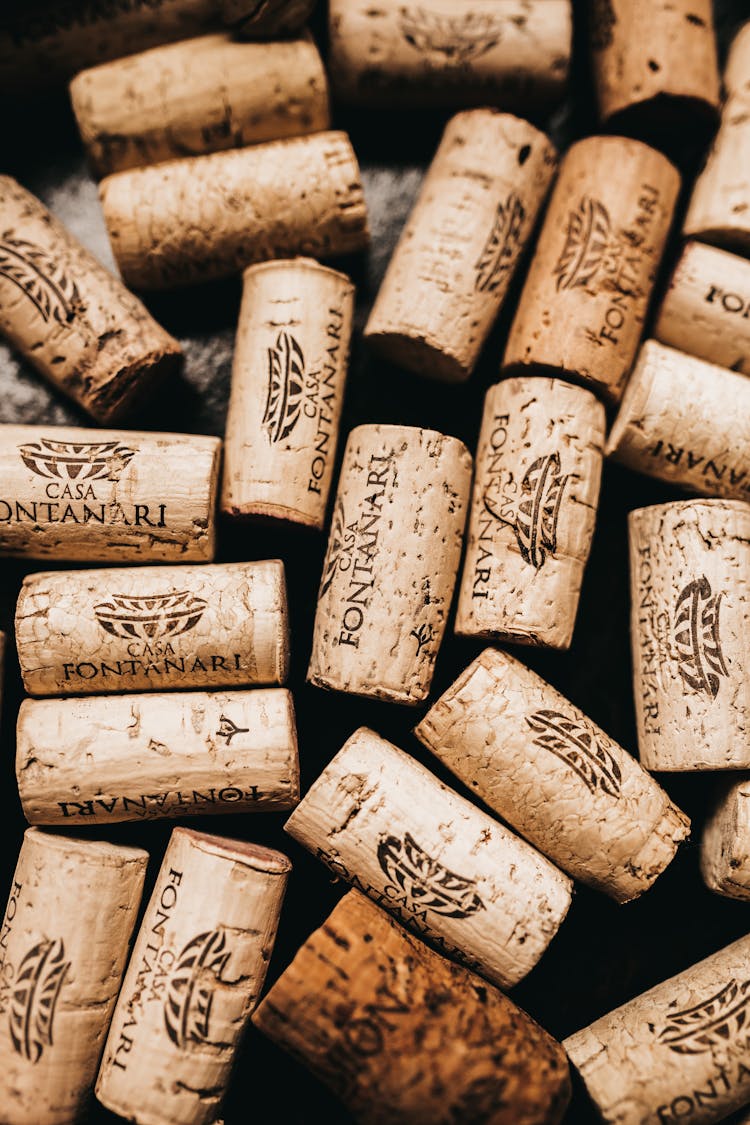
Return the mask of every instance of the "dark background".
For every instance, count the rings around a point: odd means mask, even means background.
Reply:
[[[713,780],[705,775],[661,777],[672,798],[693,818],[694,834],[649,894],[623,907],[594,892],[578,886],[571,912],[539,965],[511,996],[559,1039],[750,930],[750,906],[709,894],[699,879],[698,842]],[[420,380],[369,355],[360,334],[385,268],[449,113],[353,113],[336,105],[333,125],[349,130],[362,166],[374,242],[368,255],[336,264],[350,272],[358,286],[356,325],[339,452],[350,429],[364,421],[428,426],[459,437],[475,449],[485,389],[495,381],[520,278],[469,385],[452,387]],[[627,511],[678,497],[676,491],[609,465],[605,467],[598,522],[573,645],[569,652],[515,651],[630,751],[636,752],[628,627]],[[455,788],[464,791],[416,741],[410,731],[426,711],[348,698],[307,687],[305,678],[325,537],[300,530],[221,526],[217,561],[280,557],[286,562],[293,632],[292,686],[297,710],[303,793],[356,727],[367,724],[414,755]],[[223,435],[241,285],[233,281],[147,298],[152,312],[181,342],[187,355],[184,370],[132,427]],[[40,197],[107,266],[113,266],[96,194],[64,90],[36,101],[24,98],[2,106],[2,169]],[[226,1125],[251,1121],[298,1125],[325,1119],[334,1125],[352,1120],[305,1070],[251,1028],[240,1053],[225,1110]],[[277,847],[291,855],[294,866],[268,979],[272,983],[347,889],[282,832],[283,814],[192,818],[192,826]],[[0,752],[4,847],[0,851],[0,901],[9,887],[25,823],[18,800],[14,769],[14,726],[22,690],[12,642],[12,617],[21,579],[28,571],[50,567],[5,560],[0,564],[0,624],[8,637]],[[92,425],[0,343],[0,422]],[[585,5],[576,0],[575,76],[568,101],[545,125],[560,146],[596,130],[586,53]],[[147,847],[152,855],[147,896],[174,822],[112,826],[106,838]],[[439,659],[431,700],[441,693],[484,646],[453,638],[451,620]],[[722,62],[731,36],[750,11],[748,0],[718,0],[715,5]],[[691,125],[670,139],[683,168],[692,169],[700,158]],[[593,1118],[585,1095],[578,1089],[565,1123],[585,1123]],[[95,1125],[119,1121],[95,1104],[90,1121]],[[326,37],[322,10],[314,27],[321,41]],[[679,245],[674,241],[666,262],[673,263]]]

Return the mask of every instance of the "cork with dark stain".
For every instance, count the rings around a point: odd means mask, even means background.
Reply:
[[[224,22],[231,26],[236,34],[249,38],[270,39],[299,31],[307,21],[315,8],[316,0],[221,0],[221,14]]]

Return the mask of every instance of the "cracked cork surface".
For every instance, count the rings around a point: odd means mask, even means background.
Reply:
[[[517,983],[533,968],[562,923],[571,901],[571,881],[527,843],[446,786],[415,760],[365,727],[352,736],[312,786],[285,825],[285,830],[342,878],[364,892],[420,936],[504,989]]]
[[[291,865],[286,856],[273,850],[185,829],[174,830],[140,928],[113,1017],[96,1088],[97,1097],[108,1108],[138,1125],[214,1125],[242,1034],[263,986]]]

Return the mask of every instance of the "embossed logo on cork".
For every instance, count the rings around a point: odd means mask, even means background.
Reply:
[[[561,472],[561,459],[557,452],[536,459],[525,473],[522,481],[520,498],[515,502],[506,496],[496,497],[492,485],[488,485],[483,496],[484,506],[494,519],[510,527],[514,530],[521,555],[525,562],[537,569],[541,568],[550,554],[554,556],[557,546],[557,529],[564,493],[569,477]],[[497,481],[491,483],[496,487]]]
[[[185,945],[178,957],[167,988],[164,1010],[165,1025],[169,1038],[178,1048],[183,1049],[190,1043],[204,1043],[210,1041],[210,1021],[214,990],[217,983],[223,983],[222,974],[232,953],[226,947],[225,933],[220,929],[215,929],[198,935]]]
[[[563,249],[554,269],[557,289],[586,288],[595,278],[601,267],[605,256],[610,250],[612,241],[611,224],[608,210],[599,200],[584,196],[577,208],[569,213]]]
[[[98,622],[104,630],[116,637],[149,641],[175,637],[190,630],[198,624],[208,603],[188,590],[161,595],[134,597],[123,595],[113,595],[111,599],[94,606],[94,612]]]
[[[346,518],[343,504],[341,500],[337,498],[332,520],[329,545],[324,565],[319,594],[319,598],[323,597],[331,586],[348,545],[353,544],[354,529],[347,529]],[[340,569],[346,569],[345,565]]]
[[[62,325],[67,324],[86,309],[84,305],[75,282],[69,278],[56,260],[40,247],[26,240],[13,237],[7,231],[0,240],[0,274],[18,288],[32,303],[43,320],[47,323],[54,321]]]
[[[733,979],[713,996],[691,1007],[674,1013],[658,1033],[658,1041],[677,1054],[701,1054],[726,1045],[748,1026],[748,1008],[750,1004],[750,980],[739,983]]]
[[[71,964],[65,960],[65,949],[63,940],[42,940],[32,947],[22,959],[15,978],[9,1009],[9,1027],[12,1043],[16,1052],[34,1065],[40,1060],[46,1047],[53,1045],[53,1029],[58,1000]]]
[[[402,8],[400,15],[400,30],[405,40],[423,55],[436,57],[440,62],[458,65],[469,63],[494,48],[501,39],[503,32],[503,22],[493,15],[471,11],[463,15],[451,16],[434,12],[422,6]]]
[[[53,480],[77,482],[85,486],[85,491],[89,493],[88,482],[103,479],[116,481],[137,452],[116,441],[108,442],[63,442],[43,438],[19,447],[19,452],[25,465],[39,476]]]
[[[403,837],[387,836],[378,844],[377,857],[382,870],[396,892],[406,895],[407,905],[416,910],[430,910],[443,916],[455,918],[466,918],[486,908],[476,890],[475,881],[456,874],[434,859],[407,832]]]
[[[534,733],[533,743],[555,755],[575,772],[593,794],[599,790],[614,798],[619,798],[621,789],[621,770],[611,751],[612,743],[582,719],[572,719],[557,711],[544,709],[527,716],[525,721]]]
[[[718,694],[722,678],[729,675],[723,655],[720,637],[720,608],[723,594],[714,595],[709,581],[704,575],[686,585],[677,598],[674,615],[673,633],[680,674],[685,684],[693,690],[707,695],[713,700]]]
[[[477,273],[475,281],[475,289],[480,292],[495,293],[505,279],[518,254],[525,215],[525,210],[521,201],[515,193],[511,193],[506,200],[498,205],[492,229],[475,266]]]
[[[268,349],[268,390],[262,423],[272,443],[281,441],[292,433],[301,415],[305,373],[305,363],[302,349],[292,334],[286,331],[280,331],[273,346]]]
[[[229,717],[222,713],[220,716],[220,723],[219,728],[216,733],[216,737],[225,739],[227,747],[231,744],[233,738],[238,734],[249,733],[249,728],[242,728]]]

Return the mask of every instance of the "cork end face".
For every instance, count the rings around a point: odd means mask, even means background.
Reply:
[[[682,231],[684,236],[729,252],[746,257],[750,256],[750,217],[746,228],[740,225],[732,226],[705,226],[696,222],[691,222],[691,217],[689,212]]]
[[[299,271],[306,270],[324,276],[335,278],[350,286],[353,291],[354,287],[348,274],[323,264],[315,259],[303,256],[291,256],[291,257],[275,259],[250,265],[244,269],[242,276],[244,282],[256,275],[267,272],[288,273],[291,284],[295,282]]]
[[[513,644],[531,647],[547,648],[565,652],[571,647],[575,622],[567,623],[555,622],[550,626],[531,627],[527,629],[513,629],[501,626],[493,627],[480,627],[473,625],[471,621],[462,619],[460,612],[457,616],[454,631],[455,635],[466,639],[485,640],[500,644]]]
[[[301,527],[317,532],[323,531],[325,524],[325,516],[315,517],[309,513],[280,504],[249,500],[239,504],[223,501],[220,509],[223,518],[238,523],[254,524],[259,527],[273,527],[281,525],[292,527]]]
[[[180,827],[173,830],[172,838],[183,838],[190,846],[207,853],[240,863],[255,870],[271,875],[287,876],[292,869],[292,864],[288,857],[279,851],[244,841],[214,835],[187,828]]]
[[[145,868],[149,859],[149,853],[142,848],[126,845],[117,845],[104,841],[62,835],[48,829],[29,827],[24,833],[24,841],[39,849],[61,855],[72,856],[95,867],[106,866],[120,867],[129,863]]]
[[[613,408],[617,406],[622,396],[626,381],[625,374],[617,382],[606,382],[594,376],[553,363],[547,363],[533,354],[530,345],[520,352],[516,348],[516,343],[511,336],[501,367],[500,378],[502,382],[511,379],[542,379],[550,381],[562,380],[588,392],[604,403],[605,407]]]
[[[421,335],[411,334],[405,329],[401,331],[380,329],[368,326],[365,330],[364,337],[375,351],[390,362],[420,376],[450,383],[466,382],[473,370],[474,363],[464,363],[457,357],[449,353],[436,342],[431,341]]]
[[[613,111],[602,117],[602,123],[611,131],[641,142],[663,153],[670,163],[679,151],[676,144],[676,138],[684,138],[687,133],[695,150],[703,150],[716,129],[719,121],[719,100],[717,88],[715,97],[673,94],[663,92]]]
[[[164,333],[165,339],[164,344],[160,349],[152,351],[129,365],[119,368],[107,382],[92,390],[90,394],[82,403],[94,419],[103,425],[124,422],[133,416],[140,407],[159,387],[180,370],[183,360],[183,352],[176,340]]]
[[[339,692],[361,698],[374,699],[409,706],[416,706],[424,701],[429,693],[429,686],[423,688],[418,686],[414,690],[400,689],[391,689],[382,685],[358,683],[350,680],[344,681],[335,680],[309,667],[306,682],[322,690]]]

